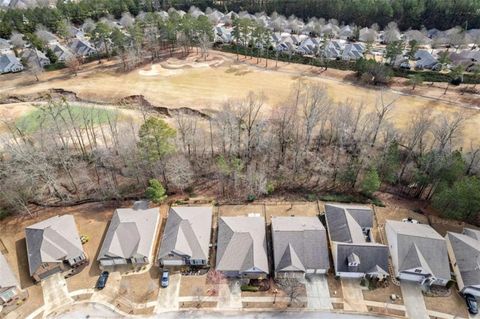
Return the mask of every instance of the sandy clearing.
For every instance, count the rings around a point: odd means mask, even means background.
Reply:
[[[0,94],[24,94],[42,91],[52,88],[61,88],[77,92],[81,98],[112,103],[127,95],[140,94],[155,105],[171,107],[188,107],[200,110],[217,110],[225,100],[233,98],[244,98],[249,91],[266,94],[268,109],[283,103],[288,99],[290,89],[300,77],[326,86],[333,101],[342,102],[348,99],[365,103],[366,111],[371,111],[379,94],[379,90],[352,85],[350,82],[311,73],[312,67],[307,66],[282,64],[278,70],[268,69],[249,64],[238,64],[234,62],[234,55],[221,55],[227,56],[226,61],[218,67],[210,67],[204,65],[218,63],[218,57],[206,63],[200,62],[190,57],[186,60],[170,59],[163,63],[130,72],[126,74],[116,72],[105,64],[97,67],[89,65],[76,77],[67,76],[64,71],[57,71],[42,75],[49,79],[38,83],[29,81],[28,85],[21,85],[22,79],[17,76],[13,78],[14,84],[10,82],[8,76],[0,76]],[[386,96],[387,100],[399,97],[390,117],[397,127],[406,127],[414,114],[425,108],[434,116],[459,112],[464,114],[468,117],[464,130],[465,139],[462,144],[465,148],[469,147],[471,141],[475,144],[480,144],[480,137],[477,133],[480,123],[480,111],[444,101],[421,96],[407,95],[398,91],[389,90]],[[437,87],[433,97],[444,98]],[[171,68],[164,66],[169,64],[177,67]],[[253,58],[249,63],[255,63]]]

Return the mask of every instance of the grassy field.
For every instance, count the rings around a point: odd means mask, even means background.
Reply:
[[[173,70],[151,65],[126,73],[121,73],[109,65],[90,64],[85,66],[77,77],[70,76],[66,70],[53,71],[42,75],[42,82],[33,82],[24,75],[0,76],[0,95],[15,94],[26,94],[44,91],[50,88],[60,88],[76,92],[80,98],[110,103],[114,103],[127,95],[142,95],[154,105],[174,108],[187,107],[203,111],[216,110],[228,99],[241,98],[245,97],[249,91],[264,93],[267,98],[265,112],[283,103],[288,99],[290,90],[299,78],[324,85],[333,101],[342,102],[348,99],[358,103],[364,102],[366,112],[372,112],[380,93],[377,89],[353,85],[348,81],[339,77],[326,76],[317,69],[304,65],[282,64],[275,70],[272,65],[267,69],[256,66],[254,60],[248,60],[249,64],[236,64],[234,55],[224,55],[225,62],[217,67],[191,67],[190,62],[188,67]],[[462,113],[469,118],[464,127],[464,140],[462,144],[465,148],[469,147],[471,141],[475,144],[480,144],[480,136],[476,133],[480,123],[480,110],[471,107],[479,101],[474,97],[461,96],[451,88],[446,96],[440,87],[421,86],[415,90],[416,95],[412,95],[409,87],[394,87],[394,90],[388,90],[385,94],[385,100],[397,99],[393,110],[390,114],[390,120],[398,127],[404,127],[410,122],[413,115],[424,108],[433,116],[445,114]],[[336,71],[330,69],[326,74]]]
[[[38,108],[35,109],[19,117],[16,121],[16,125],[25,132],[33,133],[39,130],[42,126],[47,127],[51,127],[54,122],[54,117],[63,118],[70,124],[73,122],[77,125],[82,127],[86,124],[91,125],[99,125],[107,123],[111,119],[118,117],[120,114],[117,110],[101,108],[96,108],[74,104],[70,106],[70,112],[65,108],[56,109],[51,113]]]

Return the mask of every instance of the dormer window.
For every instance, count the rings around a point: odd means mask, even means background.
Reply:
[[[347,258],[348,266],[351,267],[358,267],[360,264],[360,258],[355,253],[351,253]]]

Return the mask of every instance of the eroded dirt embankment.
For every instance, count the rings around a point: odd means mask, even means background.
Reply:
[[[186,115],[195,117],[200,117],[208,120],[210,116],[204,112],[187,107],[171,108],[163,106],[158,106],[153,104],[142,95],[130,95],[107,104],[109,105],[116,105],[120,108],[127,109],[140,109],[149,112],[156,113],[163,116],[170,117],[181,115]],[[31,102],[47,102],[53,100],[64,100],[70,102],[78,102],[105,105],[108,103],[92,100],[87,100],[79,97],[76,92],[62,89],[53,88],[48,90],[30,94],[19,95],[13,94],[2,96],[0,96],[0,105]]]

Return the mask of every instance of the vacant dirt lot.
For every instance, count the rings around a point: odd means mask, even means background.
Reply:
[[[304,65],[280,63],[278,69],[274,69],[274,63],[270,63],[270,67],[266,69],[255,64],[255,58],[241,63],[235,63],[235,55],[212,52],[212,60],[224,59],[224,63],[214,63],[210,66],[198,63],[200,67],[191,67],[195,64],[190,57],[183,67],[180,61],[166,61],[160,65],[148,66],[126,73],[120,73],[112,65],[116,62],[110,61],[102,64],[92,63],[83,66],[77,78],[69,75],[67,69],[43,74],[41,82],[35,82],[27,73],[0,76],[0,95],[33,93],[53,88],[61,88],[74,91],[83,99],[112,103],[128,95],[142,95],[155,105],[171,107],[188,107],[199,110],[216,110],[227,99],[244,97],[249,91],[263,92],[267,98],[267,106],[273,107],[283,103],[288,97],[290,88],[300,77],[325,86],[333,100],[340,102],[350,99],[357,103],[364,102],[367,111],[372,111],[379,94],[378,89],[356,86],[344,79],[351,77],[351,72],[332,70],[322,73],[316,68]],[[470,139],[475,143],[480,143],[480,138],[476,132],[480,124],[480,110],[473,108],[480,103],[478,98],[470,95],[461,96],[453,88],[448,95],[443,95],[442,83],[436,87],[424,86],[413,92],[420,95],[411,95],[412,91],[404,85],[404,80],[397,80],[385,96],[387,100],[398,98],[390,117],[397,126],[402,127],[408,124],[414,114],[422,109],[427,109],[433,116],[458,112],[465,114],[469,118],[463,131],[467,139],[463,143],[466,148],[470,145]]]

